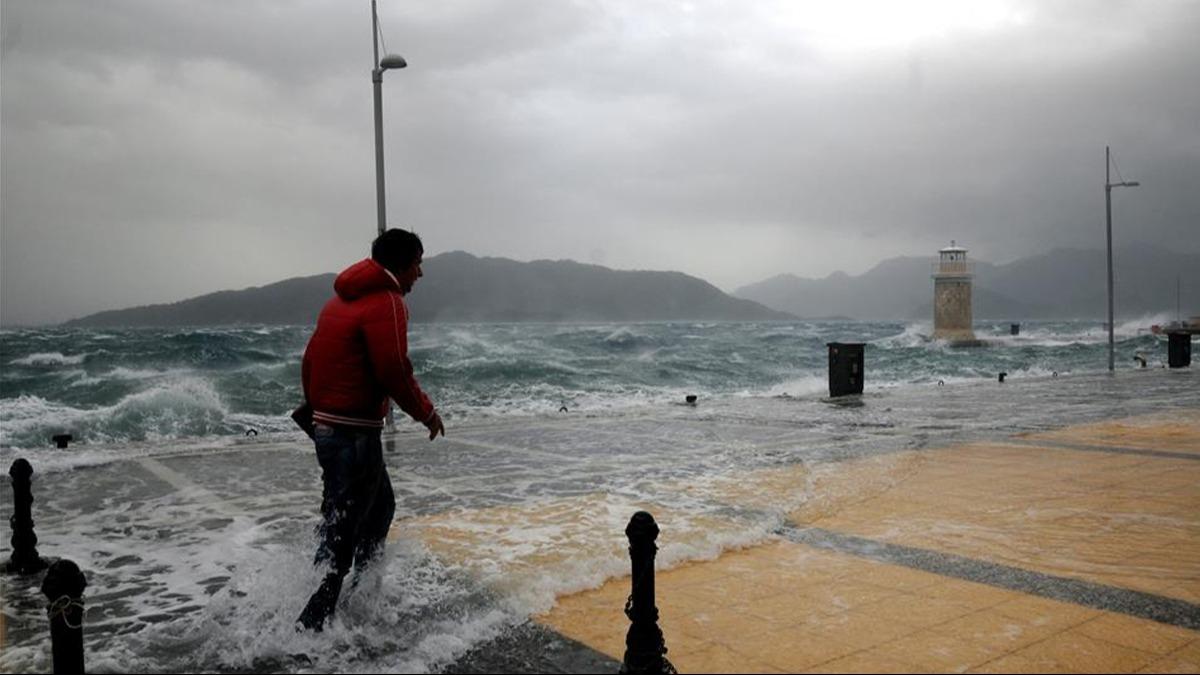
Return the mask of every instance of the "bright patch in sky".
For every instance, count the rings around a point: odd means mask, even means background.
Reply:
[[[781,29],[802,35],[812,46],[833,51],[849,51],[862,49],[910,47],[923,41],[953,37],[966,33],[989,31],[1024,24],[1029,20],[1025,12],[1002,0],[910,0],[900,1],[878,0],[793,0],[782,2],[771,9],[774,24]]]

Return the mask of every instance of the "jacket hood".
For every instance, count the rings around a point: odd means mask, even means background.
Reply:
[[[381,265],[372,259],[366,258],[352,265],[340,273],[334,282],[334,290],[339,297],[346,301],[352,301],[374,293],[387,290],[396,291],[400,290],[396,281]]]

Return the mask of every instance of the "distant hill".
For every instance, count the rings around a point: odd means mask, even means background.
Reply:
[[[216,292],[169,304],[158,304],[101,312],[65,322],[64,327],[117,327],[257,324],[292,324],[313,323],[321,307],[331,294],[335,274],[327,274],[293,278],[265,286]]]
[[[770,320],[795,318],[750,300],[731,297],[706,281],[677,272],[645,271],[620,271],[568,261],[537,261],[524,263],[502,258],[480,258],[464,252],[451,252],[425,259],[423,265],[424,275],[408,298],[413,321],[470,322],[535,321]],[[290,279],[264,286],[235,291],[222,291],[178,302],[102,312],[65,323],[70,327],[259,324],[311,324],[333,292],[334,273]]]
[[[1000,319],[1105,318],[1107,311],[1106,254],[1103,250],[1058,249],[1003,265],[975,261],[974,312],[975,318]],[[788,273],[737,289],[734,295],[803,317],[845,315],[861,319],[897,319],[932,318],[932,267],[937,255],[926,257],[899,257],[886,260],[862,275],[851,276],[839,271],[822,279],[806,279]],[[1117,315],[1127,317],[1175,311],[1177,275],[1180,280],[1184,316],[1200,311],[1200,254],[1179,253],[1137,243],[1114,251],[1115,303]]]

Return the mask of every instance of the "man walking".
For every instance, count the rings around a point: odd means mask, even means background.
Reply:
[[[333,565],[297,620],[300,627],[320,631],[334,611],[344,578],[353,564],[358,575],[380,554],[394,514],[394,495],[382,454],[381,433],[390,397],[407,414],[428,428],[431,442],[445,427],[429,398],[420,390],[407,354],[407,308],[403,298],[422,275],[423,246],[417,234],[399,229],[388,229],[372,243],[371,257],[346,268],[334,281],[335,295],[323,308],[302,360],[302,382],[306,401],[312,409],[313,433],[323,481],[322,521],[315,565]]]

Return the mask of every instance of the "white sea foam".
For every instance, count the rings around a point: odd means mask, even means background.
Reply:
[[[896,348],[929,346],[933,344],[930,339],[933,332],[932,324],[928,322],[917,322],[906,325],[901,333],[873,340],[871,344],[881,347]]]
[[[12,365],[38,366],[59,365],[77,365],[83,363],[89,354],[80,354],[67,356],[60,352],[47,352],[43,353],[34,353],[21,358],[15,359],[9,362]]]
[[[797,397],[828,392],[828,378],[816,375],[807,375],[802,377],[790,379],[770,387],[764,393],[768,396],[790,396]],[[755,395],[755,392],[747,392],[747,395]]]
[[[637,332],[628,326],[622,326],[610,332],[603,340],[606,344],[614,346],[628,346],[637,343],[646,337],[644,334]]]
[[[510,514],[471,510],[452,513],[431,523],[419,522],[401,527],[405,537],[425,540],[450,569],[460,569],[483,585],[496,591],[515,614],[526,616],[550,610],[559,596],[598,587],[609,579],[628,574],[627,543],[620,537],[596,537],[597,532],[622,532],[634,512],[648,508],[670,527],[670,537],[659,543],[658,564],[666,569],[695,559],[713,559],[725,550],[747,546],[769,537],[781,518],[768,518],[759,523],[727,521],[719,528],[700,498],[676,500],[671,505],[653,504],[653,494],[618,494],[609,492],[574,498],[529,501]],[[703,494],[704,478],[688,484],[693,496]]]
[[[1151,326],[1156,325],[1163,326],[1175,320],[1174,313],[1161,312],[1154,314],[1147,314],[1137,318],[1124,321],[1114,321],[1114,335],[1124,338],[1135,337],[1149,333]]]
[[[176,369],[165,370],[140,369],[121,367],[116,367],[104,374],[104,377],[126,380],[142,380],[171,375],[182,375],[185,371]]]

